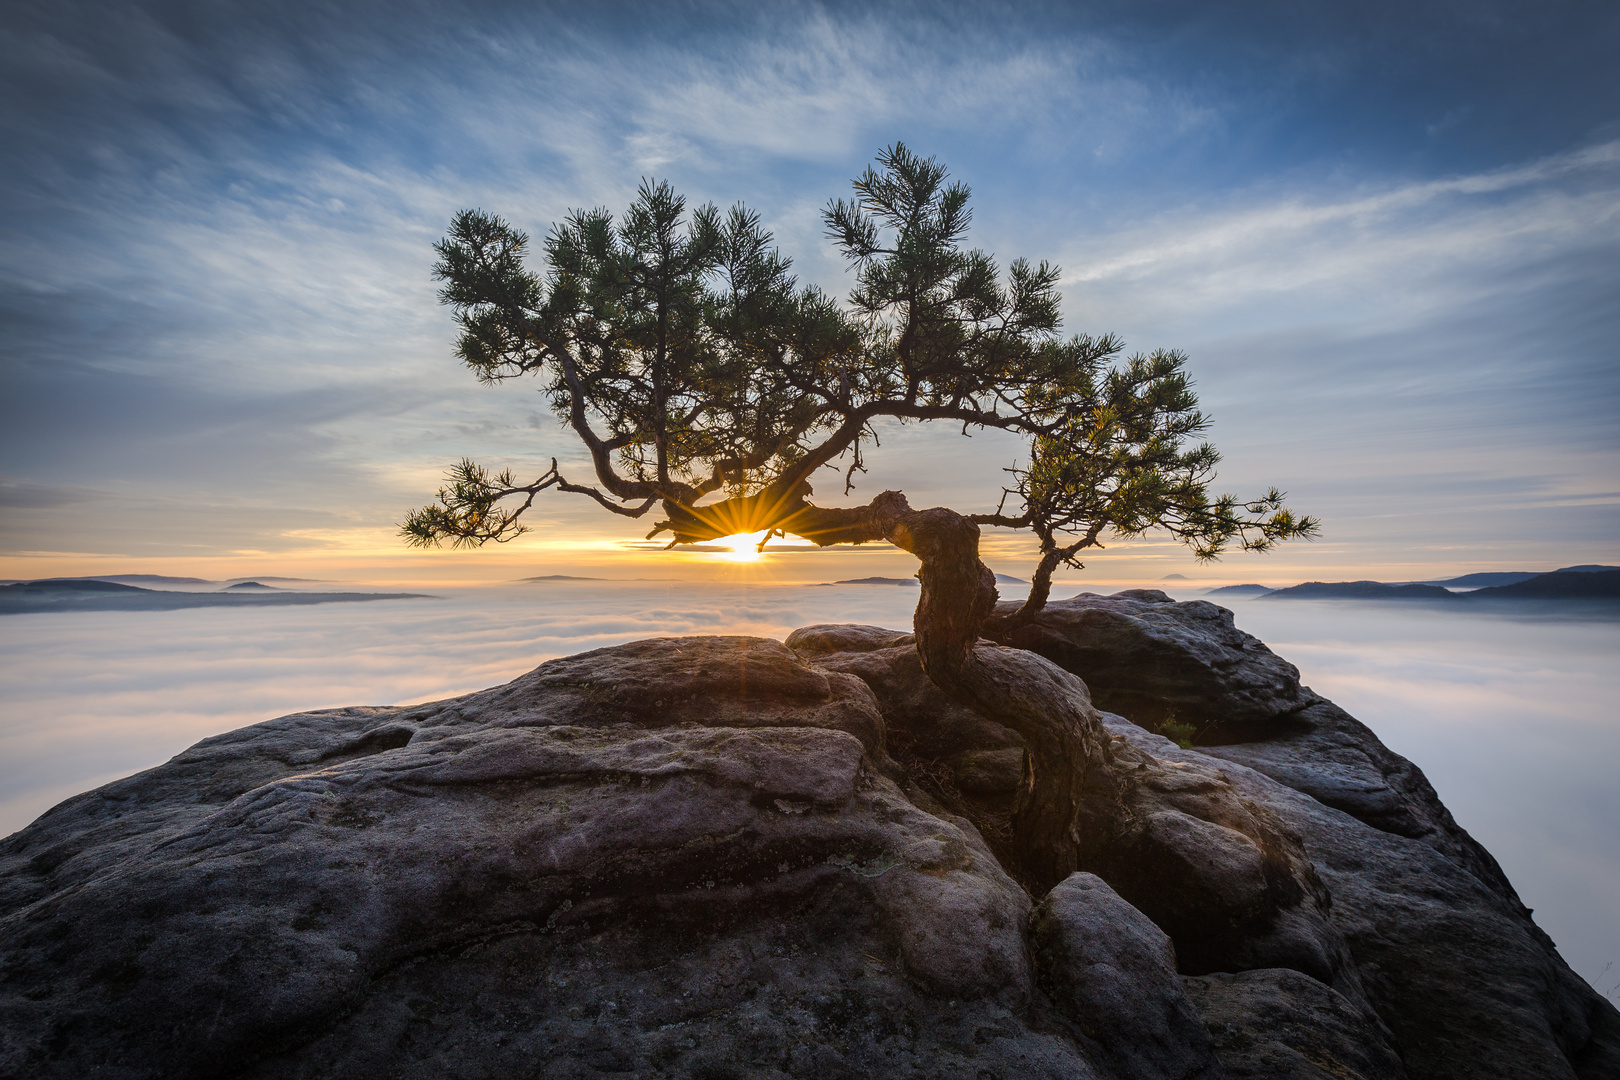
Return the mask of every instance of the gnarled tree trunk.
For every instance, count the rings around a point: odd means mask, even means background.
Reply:
[[[1029,769],[1012,822],[1021,862],[1020,875],[1039,895],[1084,865],[1088,856],[1117,834],[1125,812],[1106,737],[1080,681],[1034,653],[980,641],[979,635],[997,600],[993,573],[978,558],[979,527],[950,509],[938,508],[899,514],[887,538],[919,557],[922,594],[913,620],[919,656],[927,676],[955,700],[1015,730],[1026,740]]]
[[[888,540],[920,560],[921,597],[913,620],[919,658],[928,677],[953,699],[1019,732],[1028,747],[1028,769],[1013,818],[1014,843],[1022,864],[1013,869],[1038,896],[1079,868],[1119,833],[1126,815],[1120,778],[1113,767],[1108,741],[1081,681],[1036,654],[983,641],[980,636],[998,599],[993,572],[978,559],[979,527],[967,517],[945,508],[913,510],[902,493],[887,490],[865,507],[826,510],[796,499],[757,528],[776,527],[824,545]],[[671,509],[669,526],[683,542],[735,533],[735,523],[756,509],[720,504],[713,508]]]

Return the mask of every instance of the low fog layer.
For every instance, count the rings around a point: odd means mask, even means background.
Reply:
[[[551,657],[658,635],[736,633],[781,637],[798,626],[831,620],[908,627],[916,591],[883,586],[719,586],[677,582],[547,582],[486,589],[436,590],[444,599],[299,608],[31,615],[0,620],[0,645],[11,659],[0,674],[0,834],[17,830],[61,799],[154,764],[209,735],[291,712],[355,704],[403,704],[448,697],[504,682]],[[1572,966],[1605,993],[1620,985],[1620,928],[1612,918],[1613,897],[1620,894],[1620,790],[1612,780],[1620,752],[1619,621],[1563,619],[1535,611],[1505,617],[1343,601],[1276,603],[1225,599],[1242,626],[1300,667],[1306,682],[1370,725],[1391,748],[1419,763],[1459,821],[1490,849]]]

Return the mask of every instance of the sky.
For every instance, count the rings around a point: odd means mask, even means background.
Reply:
[[[132,572],[403,581],[501,580],[524,574],[725,576],[736,569],[715,553],[664,553],[638,543],[645,529],[553,492],[529,513],[530,535],[482,552],[407,552],[395,525],[461,456],[538,475],[549,460],[583,457],[528,385],[480,386],[450,355],[455,330],[429,276],[433,243],[459,208],[491,209],[538,237],[573,207],[625,207],[643,177],[667,179],[694,202],[745,203],[760,213],[803,279],[842,295],[851,279],[822,233],[819,212],[882,147],[897,140],[941,160],[975,192],[972,242],[1000,258],[1048,259],[1061,266],[1067,331],[1121,334],[1133,348],[1183,348],[1224,458],[1218,489],[1245,494],[1276,485],[1324,524],[1320,541],[1203,567],[1162,538],[1115,544],[1089,561],[1084,580],[1406,580],[1471,571],[1620,563],[1620,80],[1620,7],[1595,2],[903,4],[79,3],[5,4],[0,41],[0,577]],[[896,486],[916,504],[988,509],[1021,446],[989,434],[889,429],[854,499]],[[753,572],[789,582],[912,572],[910,557],[880,548],[822,551],[775,553]],[[990,534],[984,548],[998,571],[1028,573],[1028,538]]]

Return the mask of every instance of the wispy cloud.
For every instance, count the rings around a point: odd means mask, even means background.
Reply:
[[[1374,191],[1317,194],[1268,191],[1238,198],[1236,207],[1165,213],[1156,221],[1119,232],[1085,238],[1065,253],[1066,281],[1088,307],[1118,304],[1133,289],[1137,307],[1175,308],[1183,319],[1253,320],[1261,304],[1273,311],[1271,322],[1364,317],[1373,306],[1385,319],[1411,315],[1476,297],[1482,289],[1499,288],[1504,273],[1545,265],[1545,260],[1620,243],[1620,142],[1610,142],[1514,167],[1441,180],[1413,182]]]
[[[85,501],[92,496],[78,489],[35,484],[27,482],[0,478],[0,507],[19,509],[53,509]]]

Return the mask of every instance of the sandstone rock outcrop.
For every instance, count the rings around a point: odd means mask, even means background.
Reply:
[[[1213,1037],[1227,1080],[1267,1080],[1276,1076],[1314,1080],[1367,1080],[1405,1075],[1405,1069],[1378,1017],[1365,1008],[1356,1006],[1328,987],[1290,969],[1261,969],[1185,978],[1185,990],[1201,1012],[1206,1029]]]
[[[1349,1056],[1318,1053],[1327,1075],[1389,1075],[1378,1062],[1401,1061],[1413,1077],[1603,1077],[1620,1074],[1620,1014],[1564,965],[1489,853],[1456,824],[1417,767],[1384,747],[1369,729],[1298,682],[1297,670],[1232,625],[1231,613],[1205,602],[1176,603],[1159,591],[1135,590],[1109,597],[1083,596],[1052,604],[1018,640],[1084,678],[1103,708],[1131,709],[1138,723],[1105,711],[1116,757],[1143,771],[1133,795],[1138,839],[1092,870],[1172,936],[1183,975],[1297,971],[1333,993],[1347,1039],[1366,1049],[1368,1074]],[[976,737],[1003,754],[1017,737],[966,714],[913,675],[902,637],[811,626],[788,640],[821,667],[859,674],[880,697],[899,762],[942,804],[975,820],[994,846],[1000,805],[963,782]],[[1249,1055],[1253,1032],[1216,1042],[1239,1075],[1322,1075],[1311,1071],[1255,1073],[1256,1061],[1281,1061],[1276,1054]],[[1196,718],[1206,744],[1188,750],[1146,729],[1170,714]],[[1211,1024],[1223,994],[1255,995],[1250,983],[1203,979],[1197,999]],[[1274,1002],[1299,983],[1282,974],[1271,979]],[[1300,999],[1297,1015],[1311,1015],[1322,1002]]]
[[[1232,612],[1207,601],[1176,603],[1160,590],[1131,590],[1108,596],[1086,594],[1047,604],[1032,623],[1013,632],[1005,643],[1036,652],[1069,671],[1082,674],[1098,707],[1153,729],[1169,718],[1195,727],[1200,743],[1245,741],[1284,730],[1290,717],[1315,699],[1300,683],[1297,668],[1273,654],[1262,642],[1235,628]],[[1007,603],[997,610],[1010,613],[1018,605]]]
[[[1032,920],[1031,937],[1045,989],[1054,1005],[1098,1044],[1099,1054],[1118,1076],[1147,1080],[1174,1077],[1216,1078],[1222,1075],[1210,1038],[1178,975],[1175,950],[1166,933],[1093,874],[1079,872],[1064,880],[1042,899]]]
[[[862,1077],[1580,1077],[1620,1076],[1620,1015],[1567,969],[1485,851],[1455,825],[1416,768],[1390,752],[1215,608],[1140,594],[1078,599],[1037,624],[1047,654],[1128,715],[1102,715],[1129,787],[1129,828],[1083,872],[1032,898],[1007,871],[1007,818],[1025,766],[1018,734],[953,705],[923,677],[904,633],[867,627],[810,627],[782,643],[756,638],[656,639],[555,660],[502,687],[433,705],[296,714],[206,740],[164,765],[66,801],[0,845],[0,1077]],[[1188,750],[1143,728],[1170,708],[1220,743]],[[1100,674],[1086,665],[1124,650],[1133,659]]]

